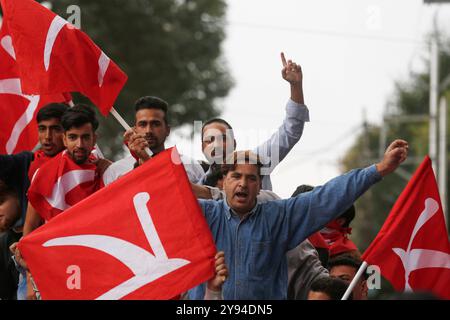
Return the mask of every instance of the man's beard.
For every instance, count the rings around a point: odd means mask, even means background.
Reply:
[[[70,153],[69,153],[72,159],[76,164],[80,165],[86,163],[89,157],[89,153],[85,150],[82,151],[84,151],[84,155],[81,157],[76,157],[75,155],[75,151],[73,151]]]
[[[157,151],[157,152],[161,151],[161,147],[163,150],[163,145],[159,140],[158,138],[152,135],[146,135],[145,138],[148,144],[150,149],[154,152]]]

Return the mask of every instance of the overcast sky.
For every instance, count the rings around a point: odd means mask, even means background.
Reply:
[[[394,81],[407,78],[411,69],[418,70],[423,69],[422,59],[428,55],[428,47],[424,42],[424,37],[431,29],[434,14],[439,7],[438,19],[440,28],[450,34],[450,4],[438,6],[424,5],[422,0],[369,1],[363,0],[277,0],[228,0],[227,25],[227,37],[223,47],[225,58],[235,82],[235,86],[223,103],[224,109],[223,117],[235,128],[238,149],[252,148],[266,139],[282,122],[289,93],[289,86],[281,77],[281,64],[279,53],[283,50],[287,57],[301,64],[303,69],[305,101],[310,111],[311,122],[306,124],[302,139],[272,174],[273,188],[281,197],[289,197],[299,184],[320,185],[339,174],[339,160],[352,144],[360,129],[365,109],[368,121],[376,124],[380,123],[384,108],[393,91]],[[201,157],[199,138],[195,144],[176,142],[181,152]],[[170,142],[175,143],[176,134]]]

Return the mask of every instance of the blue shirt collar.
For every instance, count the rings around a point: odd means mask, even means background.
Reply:
[[[228,205],[227,200],[225,195],[223,202],[226,216],[228,220],[231,219],[231,216],[234,215],[238,217],[240,216]],[[248,217],[254,214],[260,204],[258,200],[256,200],[256,204],[255,205],[250,211],[247,216]]]

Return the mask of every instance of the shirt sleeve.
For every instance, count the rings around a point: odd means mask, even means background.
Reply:
[[[204,180],[205,176],[205,172],[203,169],[202,165],[197,161],[191,158],[184,155],[180,155],[180,158],[183,164],[185,169],[188,176],[189,181],[195,184],[203,184],[202,181]]]
[[[104,172],[102,177],[104,185],[106,186],[110,184],[120,178],[134,169],[134,165],[136,161],[131,155],[126,157],[111,164]]]
[[[205,293],[204,300],[223,300],[223,296],[222,291],[214,291],[210,290],[206,285],[206,288]]]
[[[189,164],[184,164],[188,177],[189,181],[193,183],[197,183],[203,179],[205,173],[204,173],[203,169],[200,164],[196,163],[197,162],[193,162]]]
[[[220,188],[214,187],[213,187],[205,185],[205,187],[209,189],[211,196],[213,200],[221,200],[225,198],[224,192],[219,189]]]
[[[375,165],[362,169],[356,169],[335,178],[323,185],[315,188],[311,191],[283,201],[285,206],[284,212],[286,221],[288,250],[295,247],[310,235],[324,227],[330,221],[336,218],[343,212],[349,208],[360,196],[374,184],[382,179],[381,175],[378,172]]]
[[[317,278],[329,276],[329,272],[321,263],[317,252],[313,245],[307,240],[305,240],[299,245],[287,253],[288,263],[288,299],[297,299],[306,300],[311,285]]]
[[[305,122],[309,122],[309,111],[305,104],[299,104],[289,99],[289,100],[286,106],[286,116],[282,124],[274,134],[266,141],[254,150],[260,157],[265,167],[269,168],[269,172],[264,173],[266,174],[271,173],[278,163],[284,159],[289,152],[300,139],[303,132]]]

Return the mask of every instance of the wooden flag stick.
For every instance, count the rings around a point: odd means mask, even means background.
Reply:
[[[113,106],[111,110],[110,111],[110,112],[123,127],[126,130],[130,130],[131,128],[127,123],[115,109]]]
[[[114,107],[112,107],[110,111],[110,112],[122,126],[125,130],[131,130],[131,128],[118,112],[116,111]],[[153,152],[147,147],[146,146],[145,150],[150,157],[153,155]]]
[[[350,294],[353,290],[356,284],[360,278],[367,267],[368,265],[368,263],[364,261],[361,265],[352,281],[351,282],[346,291],[341,299],[342,300],[347,300]]]

